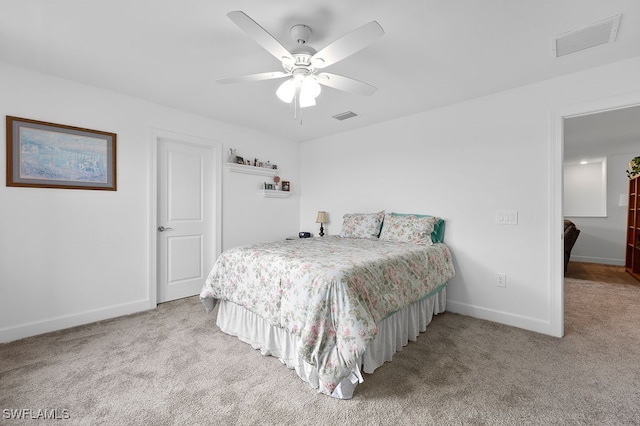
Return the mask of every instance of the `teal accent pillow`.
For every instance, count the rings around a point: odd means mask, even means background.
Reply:
[[[436,223],[434,227],[434,231],[432,232],[431,237],[433,243],[439,243],[443,242],[445,229],[445,220],[441,219]],[[409,214],[398,213],[392,212],[391,215],[398,216],[408,216],[413,214]],[[431,215],[426,215],[414,214],[412,215],[419,217],[435,217]]]

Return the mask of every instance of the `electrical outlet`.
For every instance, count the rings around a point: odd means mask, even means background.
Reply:
[[[506,274],[504,273],[497,273],[496,276],[496,282],[497,287],[507,288],[506,287]]]

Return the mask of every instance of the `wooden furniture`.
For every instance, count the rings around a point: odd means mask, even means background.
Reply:
[[[637,176],[630,178],[629,187],[629,191],[627,229],[627,239],[625,267],[626,271],[640,282],[640,175]]]

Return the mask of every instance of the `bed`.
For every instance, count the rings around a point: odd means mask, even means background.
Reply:
[[[219,303],[216,325],[224,332],[235,336],[267,355],[275,356],[321,393],[343,399],[351,398],[357,384],[363,381],[362,372],[371,373],[425,330],[433,315],[444,312],[446,305],[446,284],[455,274],[450,249],[443,243],[444,221],[437,217],[379,212],[368,214],[346,214],[340,235],[279,241],[239,247],[227,250],[219,256],[202,289],[200,297],[209,313]]]

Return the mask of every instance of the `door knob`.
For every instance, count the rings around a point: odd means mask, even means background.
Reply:
[[[160,232],[164,232],[165,230],[169,230],[174,229],[170,227],[166,227],[160,226],[156,229]]]

